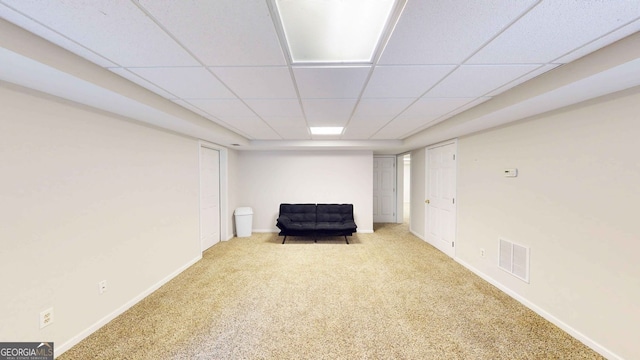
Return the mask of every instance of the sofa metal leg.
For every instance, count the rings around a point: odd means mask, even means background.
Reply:
[[[287,236],[285,235],[283,240],[282,243],[283,245],[285,243]]]
[[[344,237],[347,245],[348,244],[349,244],[348,240],[346,235]]]

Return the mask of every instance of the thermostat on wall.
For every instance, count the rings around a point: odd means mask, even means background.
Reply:
[[[518,171],[515,167],[514,169],[505,169],[504,172],[504,176],[507,177],[517,177],[518,173]]]

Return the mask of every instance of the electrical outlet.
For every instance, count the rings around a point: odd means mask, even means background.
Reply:
[[[514,169],[516,168],[512,169],[504,169],[504,176],[507,177],[517,177],[518,175],[518,169]]]
[[[40,327],[41,329],[53,323],[54,318],[53,315],[53,308],[50,308],[41,312],[40,313]]]
[[[483,259],[485,256],[485,250],[484,248],[480,248],[480,255]]]
[[[106,291],[107,291],[107,281],[105,280],[103,280],[98,283],[99,289],[99,293],[102,294]]]

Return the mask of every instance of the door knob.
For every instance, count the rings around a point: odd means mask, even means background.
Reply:
[[[430,200],[428,199],[424,201],[426,202],[424,203],[429,204],[430,202]]]

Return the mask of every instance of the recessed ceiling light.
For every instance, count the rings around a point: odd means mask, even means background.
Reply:
[[[390,32],[398,18],[400,11],[394,11],[400,3],[404,6],[405,0],[273,0],[289,51],[292,63],[299,64],[320,63],[324,64],[339,63],[371,63],[386,29]]]
[[[342,134],[344,128],[342,127],[310,127],[311,134],[314,135],[338,135]]]

